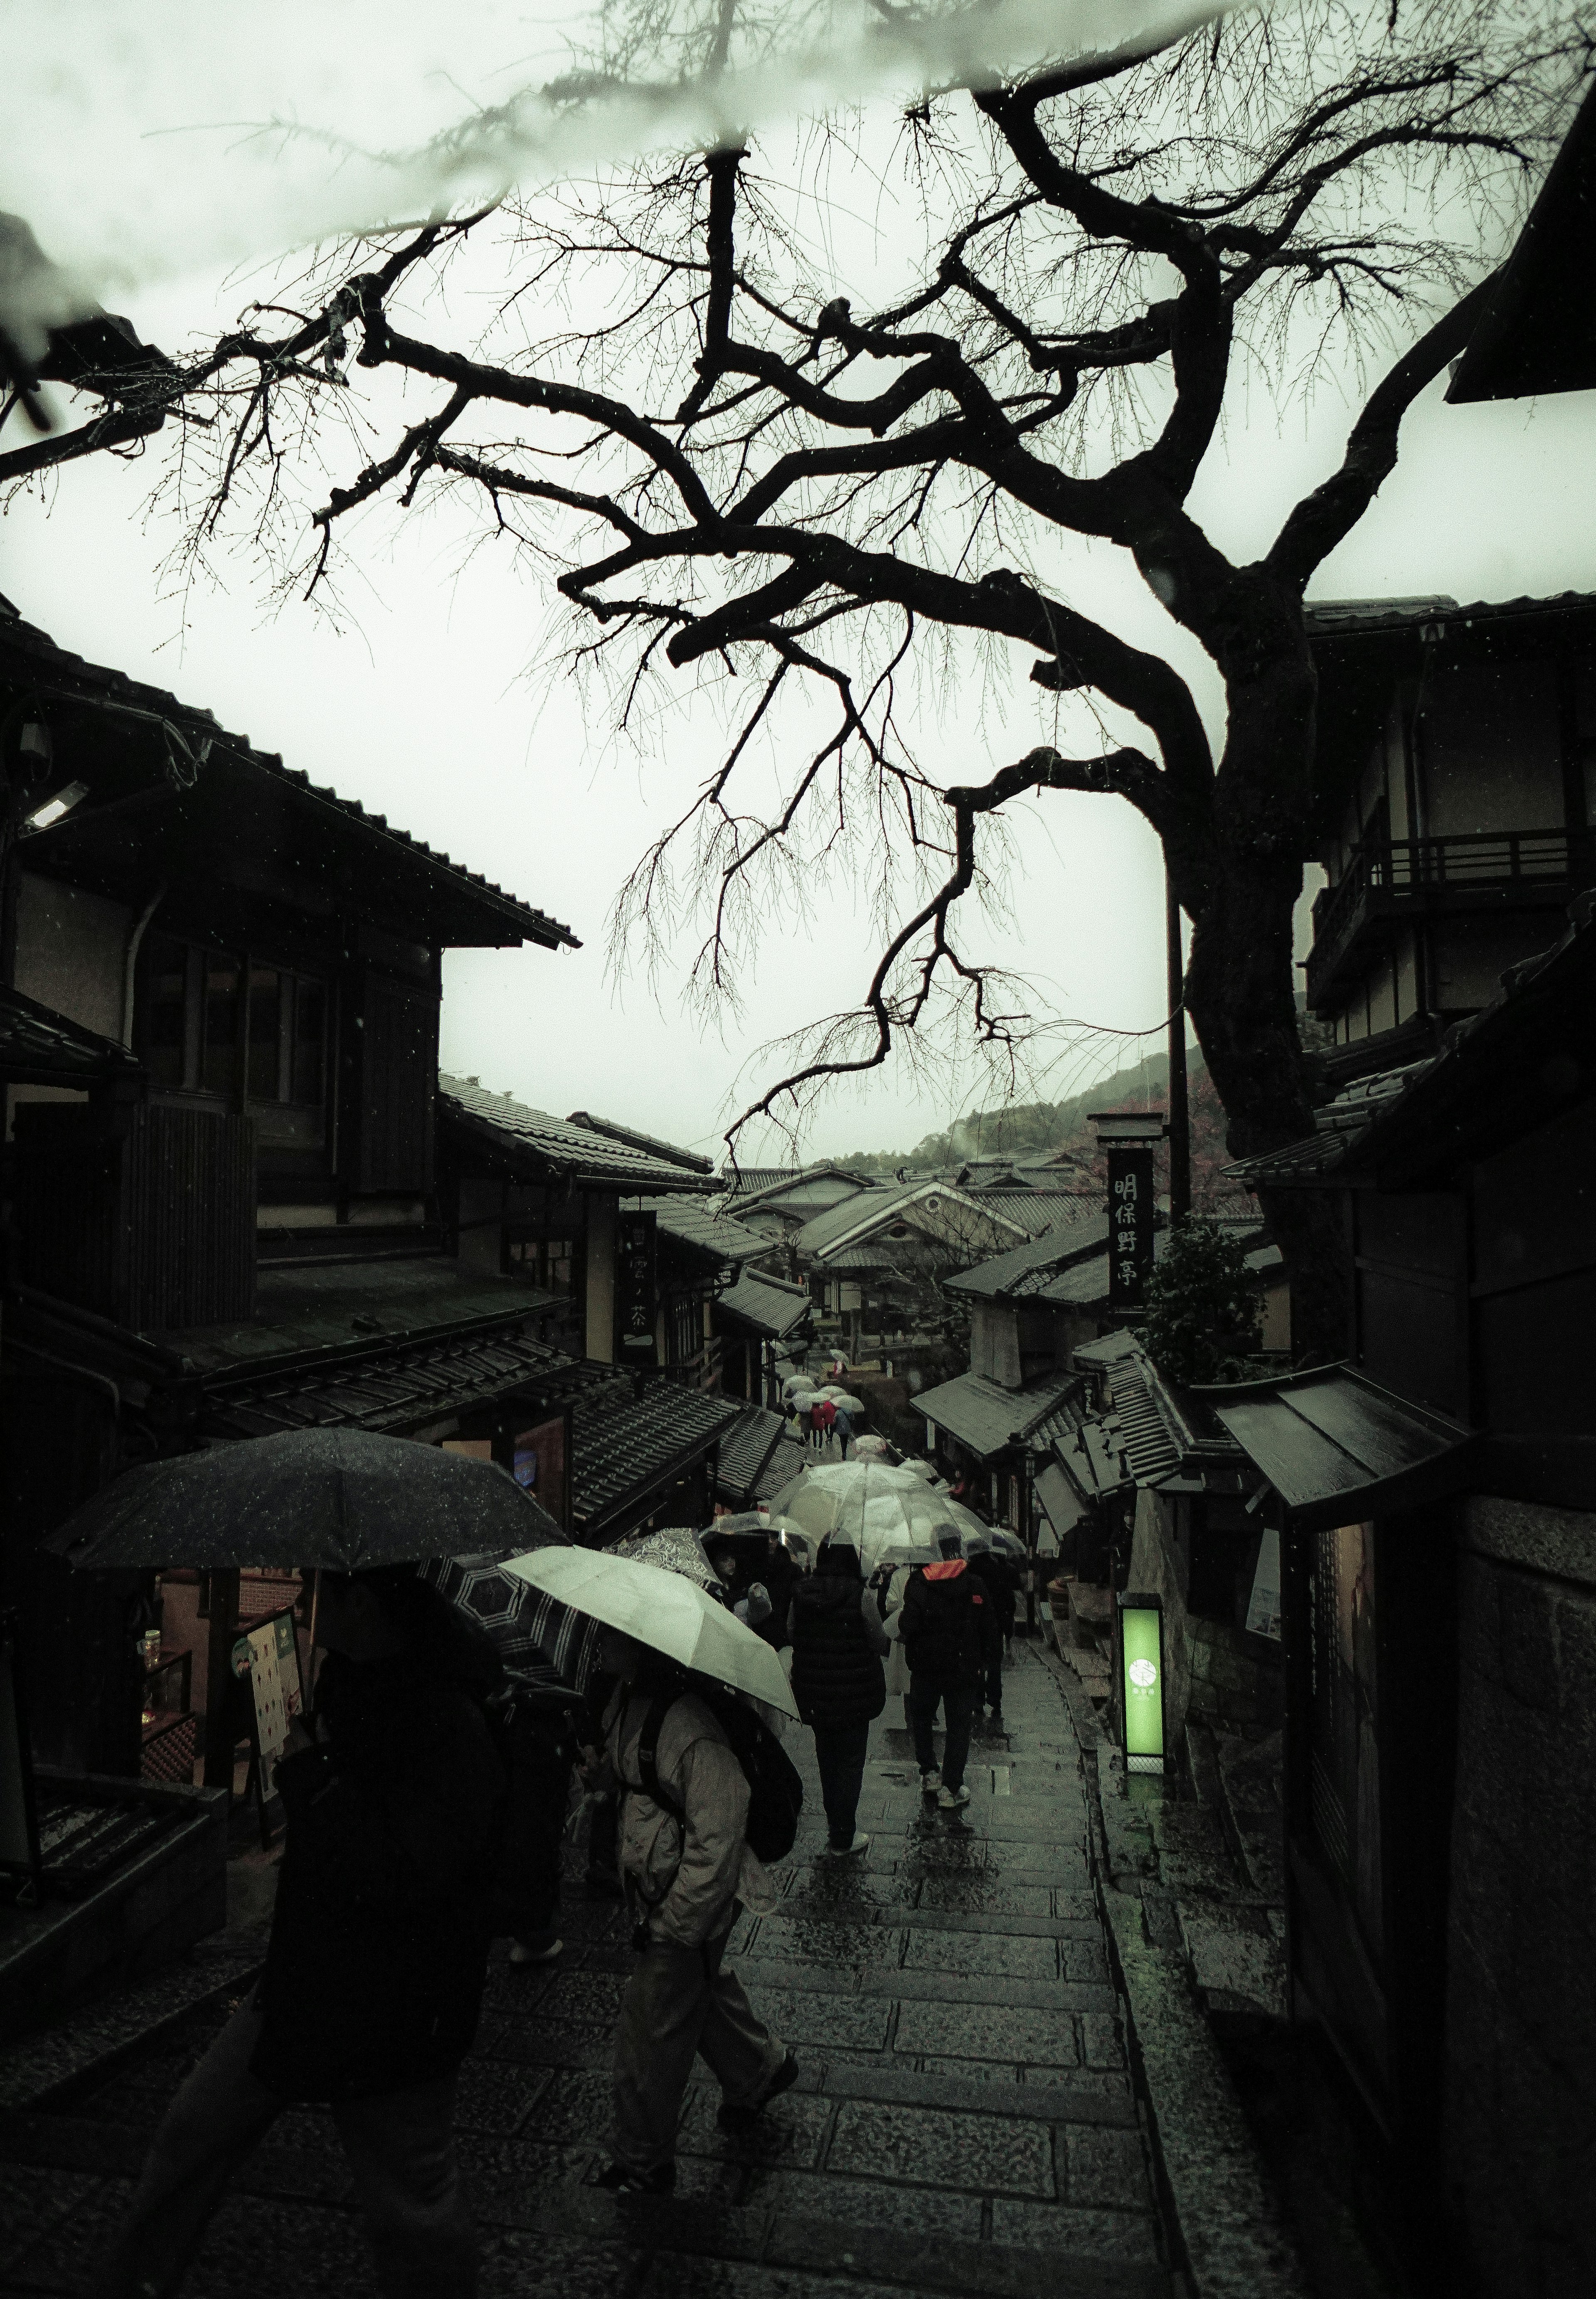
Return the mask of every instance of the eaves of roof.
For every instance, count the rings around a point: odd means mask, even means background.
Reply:
[[[1526,621],[1538,618],[1566,618],[1596,615],[1596,593],[1567,592],[1542,597],[1522,595],[1504,601],[1477,601],[1463,604],[1447,596],[1344,601],[1306,601],[1303,622],[1310,643],[1320,645],[1342,640],[1422,634],[1443,627],[1466,629]]]
[[[678,1166],[484,1089],[470,1080],[439,1075],[440,1116],[475,1137],[507,1161],[581,1184],[616,1189],[624,1194],[686,1193],[701,1195],[712,1186],[711,1182]]]
[[[103,1037],[11,988],[0,985],[0,1078],[11,1083],[76,1087],[119,1078],[134,1079],[143,1076],[143,1065],[118,1042]]]
[[[741,1265],[771,1250],[769,1238],[719,1212],[715,1206],[690,1196],[674,1195],[640,1198],[638,1209],[655,1213],[659,1232],[701,1256],[716,1267]]]
[[[1052,1229],[975,1266],[943,1280],[945,1290],[984,1299],[1019,1298],[1035,1291],[1050,1274],[1061,1270],[1104,1249],[1110,1226],[1106,1211],[1096,1211],[1092,1217],[1072,1224],[1068,1230]]]
[[[1052,1421],[1079,1384],[1075,1374],[1051,1374],[1016,1391],[970,1371],[914,1398],[913,1410],[943,1429],[983,1460],[1015,1446],[1031,1444],[1038,1431]]]
[[[215,752],[281,786],[303,804],[322,809],[353,825],[373,842],[402,849],[451,881],[513,932],[508,938],[536,942],[548,948],[581,946],[569,927],[425,843],[327,786],[313,784],[304,771],[286,767],[280,756],[258,751],[246,737],[223,728],[213,713],[62,649],[46,633],[0,608],[0,681],[15,678],[46,702],[53,697],[179,730],[193,752],[207,743]]]
[[[948,1201],[959,1208],[964,1217],[988,1222],[1000,1230],[1008,1229],[1019,1241],[1026,1235],[1025,1226],[989,1200],[971,1196],[936,1181],[870,1191],[869,1200],[855,1197],[803,1226],[794,1241],[799,1251],[811,1254],[823,1264],[837,1250],[863,1241],[882,1225],[904,1216],[911,1206],[936,1201],[936,1211]]]
[[[718,1316],[762,1339],[780,1340],[794,1332],[810,1316],[810,1303],[806,1289],[789,1286],[751,1273],[716,1296],[715,1311]]]

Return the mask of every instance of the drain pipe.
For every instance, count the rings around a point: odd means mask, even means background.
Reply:
[[[133,1032],[137,960],[143,939],[156,910],[168,892],[168,883],[163,880],[159,883],[131,928],[125,952],[121,1042],[124,1048],[130,1050]]]

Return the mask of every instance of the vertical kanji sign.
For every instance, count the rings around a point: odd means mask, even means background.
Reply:
[[[617,1236],[616,1308],[619,1362],[651,1366],[657,1361],[656,1215],[648,1213],[622,1213],[619,1217]]]
[[[1110,1142],[1107,1148],[1110,1221],[1110,1274],[1109,1304],[1110,1311],[1139,1309],[1144,1306],[1146,1281],[1153,1265],[1154,1232],[1153,1155],[1151,1147]]]

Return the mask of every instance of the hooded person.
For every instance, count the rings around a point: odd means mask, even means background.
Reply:
[[[821,1547],[815,1573],[799,1583],[791,1606],[792,1683],[801,1718],[812,1729],[828,1830],[828,1850],[840,1858],[862,1853],[871,1840],[855,1826],[868,1748],[869,1724],[885,1708],[886,1687],[882,1658],[890,1647],[874,1595],[865,1584],[859,1550],[835,1535]]]
[[[181,2087],[156,2131],[126,2220],[87,2287],[96,2299],[155,2299],[175,2291],[227,2180],[284,2109],[297,2102],[327,2103],[349,2160],[384,2299],[468,2299],[477,2285],[476,2245],[458,2182],[452,2133],[456,2073],[478,2028],[491,1925],[490,1875],[507,1783],[481,1706],[502,1679],[494,1647],[407,1566],[319,1573],[315,1640],[326,1654],[308,1726],[297,1723],[276,1776],[287,1825],[270,1940],[262,1979]]]
[[[935,1794],[941,1809],[954,1809],[968,1802],[969,1792],[962,1783],[972,1724],[985,1663],[985,1620],[991,1618],[984,1590],[971,1574],[953,1527],[936,1527],[933,1532],[943,1553],[938,1562],[911,1574],[905,1589],[900,1628],[911,1680],[908,1706],[923,1793]],[[944,1751],[940,1771],[935,1755],[934,1725],[939,1705],[944,1717]]]
[[[724,2129],[741,2129],[797,2079],[799,2062],[754,2014],[738,1979],[722,1965],[727,1942],[740,1907],[764,1914],[777,1906],[777,1890],[745,1837],[751,1795],[747,1777],[721,1723],[677,1664],[611,1627],[601,1630],[600,1662],[618,1682],[605,1721],[605,1750],[590,1752],[584,1775],[590,1789],[611,1787],[620,1794],[618,1863],[640,1955],[623,1997],[613,2055],[612,2161],[594,2183],[613,2192],[661,2195],[674,2187],[677,2129],[695,2055],[702,2056],[722,2087],[718,2120]]]

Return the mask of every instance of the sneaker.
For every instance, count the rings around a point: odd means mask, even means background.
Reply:
[[[722,2129],[732,2131],[746,2129],[760,2117],[772,2100],[793,2086],[800,2071],[799,2062],[789,2049],[761,2100],[752,2104],[739,2104],[723,2101],[717,2113],[717,2124]]]
[[[563,1952],[563,1939],[546,1932],[532,1936],[530,1939],[512,1939],[508,1958],[511,1966],[517,1969],[545,1964],[555,1961]]]
[[[659,2195],[672,2193],[676,2180],[676,2166],[673,2160],[645,2171],[637,2171],[618,2162],[612,2162],[592,2181],[594,2187],[618,2194]]]
[[[970,1793],[968,1788],[961,1785],[957,1789],[952,1789],[944,1786],[940,1789],[936,1799],[939,1808],[946,1810],[957,1809],[968,1804],[970,1799]]]
[[[867,1849],[871,1840],[870,1835],[860,1831],[855,1833],[851,1842],[842,1846],[827,1845],[827,1856],[834,1858],[844,1858],[860,1854]]]
[[[935,1795],[941,1788],[941,1774],[939,1769],[934,1768],[921,1772],[920,1785],[923,1795]]]

